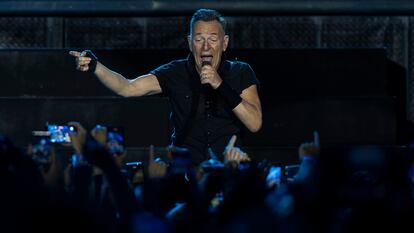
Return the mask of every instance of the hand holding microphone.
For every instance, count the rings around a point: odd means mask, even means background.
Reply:
[[[242,101],[242,99],[238,93],[229,85],[223,81],[215,69],[214,69],[209,61],[202,61],[202,66],[200,74],[201,80],[202,85],[207,97],[205,98],[210,98],[211,88],[215,90],[221,96],[231,109],[233,109],[239,105]],[[212,87],[204,88],[209,85]]]
[[[203,85],[204,83],[203,87],[204,86],[209,83],[207,82],[206,81],[207,78],[206,73],[206,69],[207,71],[209,67],[206,66],[208,66],[212,67],[212,65],[210,61],[202,61],[202,68],[200,74],[200,80]],[[203,75],[204,74],[204,78]],[[204,70],[204,73],[203,72]]]
[[[210,61],[202,61],[202,67],[200,73],[200,78],[201,84],[208,84],[214,89],[215,89],[221,84],[222,80],[215,69],[213,67]]]

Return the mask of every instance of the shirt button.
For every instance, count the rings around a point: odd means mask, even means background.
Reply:
[[[210,137],[211,133],[210,131],[209,131],[207,131],[207,135],[209,135]]]

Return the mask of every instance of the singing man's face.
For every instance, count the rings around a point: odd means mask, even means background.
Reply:
[[[193,54],[196,63],[196,67],[197,71],[200,71],[202,66],[203,61],[208,62],[217,70],[221,60],[222,52],[227,49],[229,39],[228,35],[225,35],[224,30],[222,26],[217,20],[205,22],[206,21],[198,21],[193,25],[192,34],[188,37],[188,41],[190,50]]]

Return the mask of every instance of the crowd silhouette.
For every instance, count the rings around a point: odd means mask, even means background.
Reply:
[[[340,233],[366,231],[370,232],[387,230],[395,232],[409,231],[414,208],[412,164],[413,157],[412,147],[407,146],[407,150],[398,153],[394,150],[375,146],[367,147],[358,146],[343,148],[321,146],[317,131],[312,142],[305,142],[298,146],[298,157],[300,161],[294,175],[287,176],[281,169],[266,161],[256,161],[254,154],[248,154],[234,144],[236,137],[232,137],[223,153],[223,159],[209,150],[208,160],[198,164],[192,163],[189,149],[178,147],[167,147],[167,156],[158,156],[154,151],[154,146],[149,146],[147,161],[126,162],[128,149],[122,145],[122,139],[110,134],[109,127],[98,125],[88,132],[79,122],[68,122],[77,130],[70,133],[71,142],[67,144],[74,151],[69,162],[56,152],[53,145],[47,144],[42,148],[32,145],[26,150],[5,136],[0,137],[0,178],[2,183],[1,202],[1,232],[41,231],[46,232],[71,232],[75,231],[94,232],[308,232]]]

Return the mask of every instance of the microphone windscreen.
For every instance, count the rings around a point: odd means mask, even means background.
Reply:
[[[211,62],[209,61],[202,61],[202,67],[206,65],[210,65],[211,67]]]

